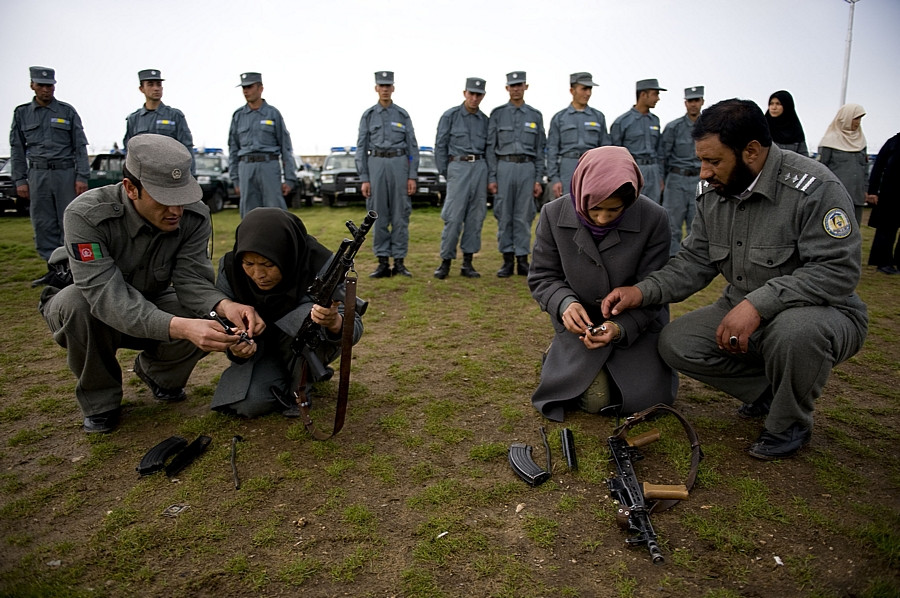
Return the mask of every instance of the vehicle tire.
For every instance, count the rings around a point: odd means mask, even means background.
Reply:
[[[207,201],[207,205],[211,213],[216,213],[221,211],[224,207],[226,199],[226,192],[221,188],[217,188]]]
[[[324,193],[323,198],[330,207],[334,207],[335,205],[335,196],[333,195],[325,194]]]

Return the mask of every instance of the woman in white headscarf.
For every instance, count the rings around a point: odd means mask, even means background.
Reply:
[[[841,180],[853,201],[857,223],[861,222],[866,198],[867,168],[867,142],[861,127],[861,120],[865,113],[864,107],[857,104],[845,104],[839,110],[819,144],[820,161],[825,165]]]

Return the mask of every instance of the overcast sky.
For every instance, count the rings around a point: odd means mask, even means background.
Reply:
[[[591,103],[611,122],[633,105],[635,80],[656,77],[667,90],[654,111],[664,124],[684,114],[683,88],[705,84],[707,105],[733,96],[755,100],[763,109],[771,92],[785,88],[793,94],[810,148],[815,148],[839,107],[850,5],[844,0],[593,0],[450,2],[442,0],[216,1],[5,0],[1,9],[5,44],[0,65],[0,114],[9,127],[14,106],[30,100],[28,66],[39,65],[56,68],[57,98],[73,105],[81,115],[92,153],[104,151],[123,138],[126,116],[142,104],[136,72],[147,67],[160,69],[165,79],[163,101],[184,111],[197,146],[226,147],[231,114],[244,103],[238,84],[242,71],[262,72],[267,101],[283,113],[297,154],[324,154],[333,145],[355,144],[360,114],[376,101],[373,72],[395,70],[395,102],[409,111],[420,145],[433,145],[437,121],[444,110],[461,102],[466,76],[486,78],[485,112],[506,102],[505,73],[514,70],[527,71],[526,102],[543,112],[545,124],[570,101],[568,77],[573,71],[591,71],[597,84]],[[900,0],[861,0],[856,4],[847,101],[862,104],[868,112],[862,123],[871,154],[900,129],[900,67]],[[9,155],[8,135],[0,135],[0,154]]]

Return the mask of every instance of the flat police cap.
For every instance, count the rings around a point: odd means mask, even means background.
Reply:
[[[524,83],[526,83],[526,71],[514,71],[507,74],[507,85],[514,85]]]
[[[40,66],[34,66],[30,67],[30,80],[37,84],[54,85],[56,82],[54,69]]]
[[[475,77],[471,77],[466,79],[466,91],[476,93],[485,94],[485,89],[486,83],[484,79],[479,78]]]
[[[579,72],[570,74],[570,85],[580,84],[586,86],[593,87],[598,85],[594,82],[593,82],[591,73],[587,72]]]
[[[262,78],[260,73],[256,72],[247,72],[241,74],[241,81],[239,85],[241,87],[249,86],[258,83],[262,84]]]
[[[155,81],[163,81],[160,70],[155,69],[146,69],[138,72],[139,82],[154,80]]]
[[[376,85],[394,85],[394,73],[391,71],[378,71],[374,73],[375,75],[375,81]]]
[[[168,206],[182,206],[202,200],[203,191],[191,173],[192,156],[185,146],[173,138],[156,134],[143,134],[131,138],[128,143],[125,166],[132,175],[138,178],[143,187],[156,202]]]
[[[657,79],[653,78],[654,79],[648,79],[640,80],[636,82],[636,91],[641,92],[639,91],[649,90],[668,91],[664,88],[660,87]]]
[[[704,86],[695,86],[693,87],[685,88],[684,93],[685,93],[684,98],[685,100],[698,99],[703,99],[704,95]]]

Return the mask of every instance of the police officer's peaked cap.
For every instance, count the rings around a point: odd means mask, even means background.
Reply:
[[[664,88],[660,87],[657,79],[653,78],[654,79],[648,79],[640,80],[636,82],[636,91],[641,92],[639,91],[649,90],[668,91]]]
[[[145,69],[138,72],[139,82],[148,81],[162,81],[164,80],[161,75],[161,72],[157,69]]]
[[[684,100],[699,99],[704,99],[704,86],[695,86],[693,87],[685,88],[684,94]]]
[[[203,195],[202,188],[191,174],[192,156],[183,144],[171,137],[155,134],[143,134],[131,138],[128,143],[125,166],[131,175],[138,178],[142,186],[156,202],[168,206],[181,206],[200,201]]]
[[[591,73],[587,72],[578,72],[570,74],[570,86],[573,85],[578,84],[590,87],[598,86],[592,79]]]
[[[526,83],[526,71],[514,71],[507,74],[507,85],[513,85],[522,83]]]
[[[391,71],[378,71],[374,73],[375,77],[375,81],[376,85],[394,85],[394,73]]]
[[[53,85],[56,84],[54,69],[40,66],[32,66],[30,69],[30,77],[31,81],[37,84]]]
[[[247,72],[240,75],[241,79],[239,86],[243,87],[252,85],[256,83],[262,83],[261,73],[255,72]]]
[[[471,77],[466,79],[466,86],[465,90],[469,92],[476,93],[484,94],[485,92],[486,84],[485,80],[480,78],[475,77]]]

